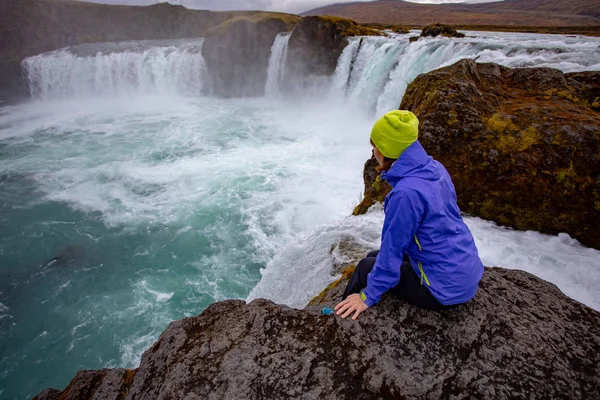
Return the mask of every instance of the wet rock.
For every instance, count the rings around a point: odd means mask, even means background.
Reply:
[[[600,95],[600,72],[568,74],[550,68],[530,68],[512,69],[493,64],[478,64],[471,60],[462,60],[454,65],[421,75],[410,84],[400,107],[414,112],[420,119],[420,140],[427,151],[444,164],[452,176],[458,195],[459,207],[466,213],[522,230],[534,230],[551,234],[566,232],[588,246],[600,248],[600,131],[600,113],[594,109],[594,98]],[[373,202],[384,197],[389,188],[377,186],[377,173],[372,159],[365,167],[365,185],[372,191],[355,211],[362,214]]]
[[[319,315],[320,307],[336,305],[345,282],[325,293],[319,304],[299,310],[277,305],[267,300],[256,300],[249,304],[242,301],[227,301],[213,304],[199,316],[171,323],[155,344],[145,352],[126,399],[185,398],[227,399],[302,398],[355,399],[391,398],[426,399],[477,398],[599,398],[600,388],[600,313],[564,296],[557,287],[522,271],[492,268],[485,271],[478,294],[469,304],[439,313],[419,309],[388,296],[355,321]],[[99,385],[89,375],[90,388]],[[83,382],[79,374],[74,381]],[[111,397],[94,396],[98,400]]]
[[[293,31],[289,42],[287,75],[289,79],[295,80],[294,84],[303,87],[310,83],[312,77],[318,77],[329,76],[335,71],[339,57],[348,43],[347,37],[354,36],[371,36],[384,35],[381,31],[366,26],[362,26],[351,20],[337,17],[325,16],[310,16],[304,18]]]
[[[234,18],[209,31],[205,39],[202,51],[210,78],[210,82],[212,94],[225,97],[236,97],[259,96],[264,95],[271,49],[272,45],[277,34],[291,30],[301,17],[291,15],[264,13],[249,17]]]
[[[440,36],[456,38],[464,38],[465,36],[464,34],[457,31],[449,25],[445,25],[437,23],[438,24],[430,25],[422,29],[420,36],[423,37],[435,37]]]
[[[59,252],[59,254],[44,264],[47,267],[57,267],[69,265],[78,260],[83,256],[84,252],[83,247],[75,245],[71,245],[66,247]]]

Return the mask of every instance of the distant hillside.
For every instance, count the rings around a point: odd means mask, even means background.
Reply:
[[[438,22],[447,24],[460,25],[536,26],[600,26],[600,3],[596,0],[508,0],[499,2],[479,4],[446,4],[432,5],[411,3],[399,0],[380,0],[371,2],[361,2],[330,5],[305,12],[303,15],[334,15],[353,19],[359,22],[423,26]]]

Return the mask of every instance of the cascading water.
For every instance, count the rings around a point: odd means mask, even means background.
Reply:
[[[265,94],[269,97],[278,96],[280,93],[280,84],[284,76],[288,50],[289,40],[291,36],[291,33],[279,33],[276,37],[273,43],[269,62],[267,80],[265,90]]]
[[[346,100],[368,110],[374,115],[380,115],[398,107],[408,85],[419,75],[453,63],[464,58],[471,58],[481,62],[493,62],[510,67],[526,67],[539,66],[556,68],[569,72],[600,69],[600,54],[597,50],[597,39],[584,37],[575,38],[556,35],[540,36],[541,35],[480,32],[471,32],[467,38],[458,40],[446,38],[424,39],[409,43],[408,39],[409,35],[397,35],[391,38],[369,37],[353,39],[343,52],[332,80],[332,93],[344,93]]]
[[[78,46],[29,58],[25,61],[34,101],[16,106],[0,108],[0,345],[0,398],[30,398],[45,387],[63,387],[77,370],[110,367],[135,367],[142,352],[152,344],[171,320],[199,314],[209,303],[230,298],[265,297],[299,307],[331,281],[332,247],[341,239],[353,239],[366,249],[377,247],[383,215],[379,208],[362,217],[347,217],[361,195],[363,161],[369,157],[368,133],[376,116],[398,106],[408,83],[417,75],[466,57],[513,66],[551,66],[567,71],[600,70],[599,38],[469,32],[467,39],[423,39],[409,44],[408,35],[352,39],[340,58],[327,97],[280,96],[288,36],[280,34],[273,44],[266,98],[222,99],[201,96],[206,77],[201,51],[202,40],[115,43]],[[558,285],[565,293],[599,310],[600,252],[582,246],[565,235],[553,236],[507,230],[475,218],[467,218],[485,264],[525,269]]]
[[[101,45],[82,45],[33,56],[24,60],[24,66],[29,80],[30,90],[33,97],[46,99],[94,97],[98,96],[107,97],[119,95],[130,95],[144,93],[174,93],[199,96],[202,92],[205,76],[205,64],[201,54],[202,40],[190,41],[179,40],[166,42],[152,41],[124,43],[112,43]]]

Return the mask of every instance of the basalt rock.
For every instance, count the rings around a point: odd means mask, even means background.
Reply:
[[[451,174],[457,191],[459,207],[464,212],[522,230],[534,230],[552,234],[566,232],[588,246],[600,248],[600,113],[595,105],[600,94],[600,72],[587,72],[568,74],[550,68],[508,68],[493,64],[478,64],[471,60],[463,60],[455,64],[420,76],[409,85],[400,107],[414,112],[420,120],[420,140],[427,151],[443,164]],[[365,186],[373,189],[356,212],[363,212],[370,203],[385,196],[389,188],[378,186],[372,160],[365,171]]]
[[[236,18],[227,21],[215,28],[210,30],[205,39],[202,51],[208,70],[213,94],[226,97],[243,97],[264,95],[271,49],[272,45],[277,34],[290,31],[300,19],[300,17],[284,14],[259,13],[253,16]]]
[[[478,294],[469,304],[439,313],[419,309],[388,296],[355,321],[319,315],[320,306],[334,306],[339,301],[344,281],[328,290],[317,305],[298,310],[278,305],[266,300],[256,300],[249,304],[242,301],[227,301],[213,304],[199,316],[171,323],[155,344],[144,353],[137,371],[81,371],[63,392],[47,390],[37,399],[92,398],[98,400],[171,398],[176,399],[364,399],[387,398],[422,399],[488,398],[500,399],[517,398],[600,398],[600,313],[564,296],[558,288],[525,272],[493,268],[485,271]],[[100,391],[105,386],[113,389]]]

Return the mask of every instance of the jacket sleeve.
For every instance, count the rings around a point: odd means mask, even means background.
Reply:
[[[367,278],[367,286],[360,295],[368,306],[376,304],[384,293],[399,284],[403,257],[407,248],[414,237],[422,219],[424,205],[415,192],[394,192],[386,205],[384,225],[382,232],[381,247],[374,266]]]

